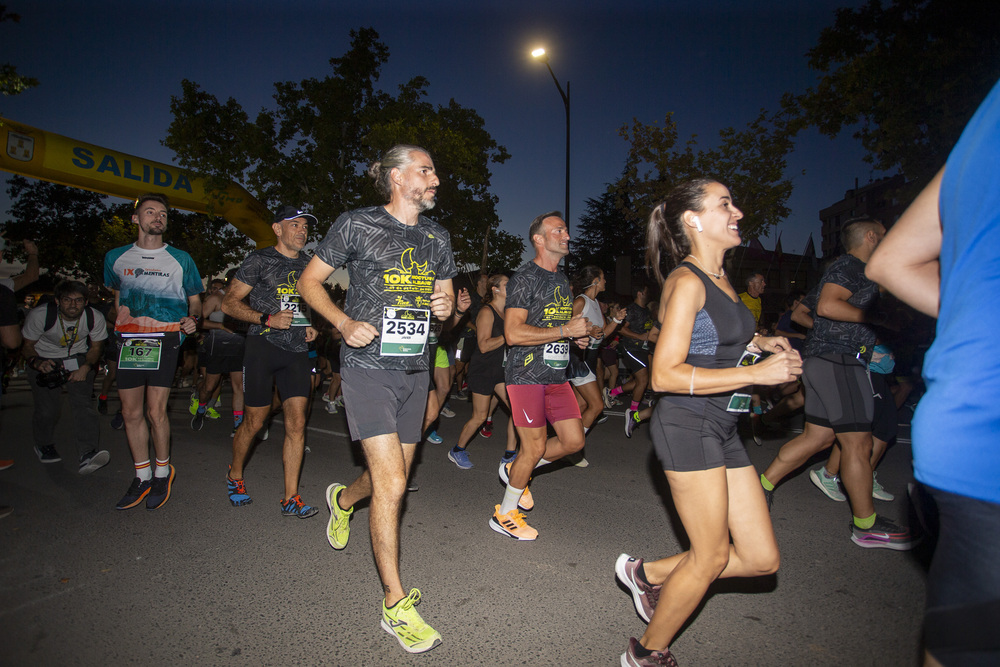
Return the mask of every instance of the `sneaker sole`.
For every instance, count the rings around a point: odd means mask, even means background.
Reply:
[[[894,494],[890,494],[886,493],[881,495],[877,495],[873,492],[873,498],[877,500],[889,502],[894,500],[895,496]]]
[[[382,629],[395,638],[403,649],[409,653],[416,654],[427,652],[440,645],[441,645],[442,641],[440,637],[436,637],[430,645],[425,647],[413,646],[412,647],[408,645],[393,631],[392,627],[388,625],[383,618],[380,623]]]
[[[500,534],[521,541],[534,541],[538,537],[522,537],[508,531],[491,517],[489,524],[490,528]]]
[[[328,486],[326,492],[325,496],[328,508],[330,512],[330,517],[327,528],[327,537],[329,545],[337,550],[341,550],[347,547],[347,541],[345,541],[343,545],[339,546],[335,543],[334,539],[331,535],[334,525],[335,519],[332,502],[332,495],[337,487],[347,488],[337,482]]]
[[[130,504],[122,506],[116,506],[116,510],[124,510],[131,509],[137,506],[148,496],[150,490],[148,487],[135,501]]]
[[[102,450],[95,455],[88,463],[79,469],[79,474],[84,475],[90,474],[104,466],[110,461],[110,455],[108,451]]]
[[[648,625],[650,618],[646,617],[643,609],[642,600],[642,595],[631,583],[625,569],[625,565],[629,559],[628,554],[621,554],[616,561],[615,568],[616,578],[629,590],[632,595],[634,606],[638,614]]]
[[[838,502],[846,502],[846,496],[842,495],[839,497],[832,495],[828,489],[824,486],[820,478],[820,473],[814,469],[809,471],[809,478],[818,489],[825,495],[832,500]]]
[[[45,458],[41,452],[36,449],[35,452],[37,456],[41,463],[47,464],[58,463],[62,461],[61,457],[51,458]]]
[[[466,466],[463,465],[453,457],[453,454],[450,450],[448,453],[448,459],[456,465],[460,469],[466,470],[470,469],[475,466],[471,463]]]
[[[863,548],[881,548],[898,551],[905,551],[912,550],[922,540],[919,538],[905,543],[877,540],[864,540],[859,538],[852,534],[851,539],[855,544]]]

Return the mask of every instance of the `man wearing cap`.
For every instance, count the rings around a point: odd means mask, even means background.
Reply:
[[[311,362],[308,356],[308,343],[316,338],[317,332],[310,324],[307,309],[298,292],[298,279],[311,258],[302,251],[307,242],[309,224],[317,222],[315,217],[292,206],[285,206],[278,213],[272,226],[277,239],[275,246],[255,251],[248,255],[229,284],[222,303],[222,311],[234,319],[251,323],[246,338],[243,368],[244,396],[244,418],[233,438],[233,457],[227,481],[229,498],[234,507],[252,503],[244,482],[244,466],[250,446],[269,413],[275,386],[283,405],[285,436],[283,450],[284,476],[284,495],[281,501],[282,515],[306,518],[316,515],[317,509],[303,503],[298,492],[298,483],[303,459],[306,410],[311,388]],[[191,427],[198,429],[194,419]]]

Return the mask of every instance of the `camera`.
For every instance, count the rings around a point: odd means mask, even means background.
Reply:
[[[60,387],[68,381],[71,372],[60,365],[50,371],[38,374],[36,378],[36,382],[39,387],[53,389]]]

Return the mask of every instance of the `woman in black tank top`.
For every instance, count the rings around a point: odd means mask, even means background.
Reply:
[[[657,406],[651,422],[651,435],[666,476],[676,508],[690,540],[691,550],[649,563],[622,553],[616,564],[616,574],[631,591],[639,613],[650,623],[640,641],[631,640],[625,655],[633,665],[653,651],[667,665],[670,643],[716,578],[767,575],[777,570],[779,555],[763,490],[736,432],[736,414],[742,407],[741,390],[755,384],[777,384],[791,381],[801,373],[801,359],[784,337],[753,337],[753,319],[727,279],[723,265],[725,252],[741,243],[737,222],[743,217],[725,186],[710,179],[700,179],[677,185],[650,215],[647,232],[647,264],[663,287],[658,320],[663,324],[651,365],[652,389],[666,393]],[[772,352],[770,357],[754,366],[739,363],[744,350]],[[664,262],[674,270],[664,277]]]
[[[506,348],[504,336],[504,323],[502,315],[505,305],[508,276],[501,274],[489,277],[485,296],[476,321],[478,354],[472,355],[468,375],[473,411],[471,418],[463,427],[456,446],[449,451],[448,458],[463,470],[473,467],[466,451],[468,444],[488,417],[491,399],[494,394],[509,410],[509,402],[504,381],[504,364]],[[508,420],[507,431],[507,452],[514,452],[516,445],[516,431]]]

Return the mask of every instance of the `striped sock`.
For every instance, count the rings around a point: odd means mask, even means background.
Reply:
[[[152,477],[152,470],[150,464],[150,460],[148,460],[141,462],[135,464],[136,477],[143,481],[149,481]]]
[[[164,478],[169,477],[169,457],[165,460],[156,459],[156,463],[155,478]]]

